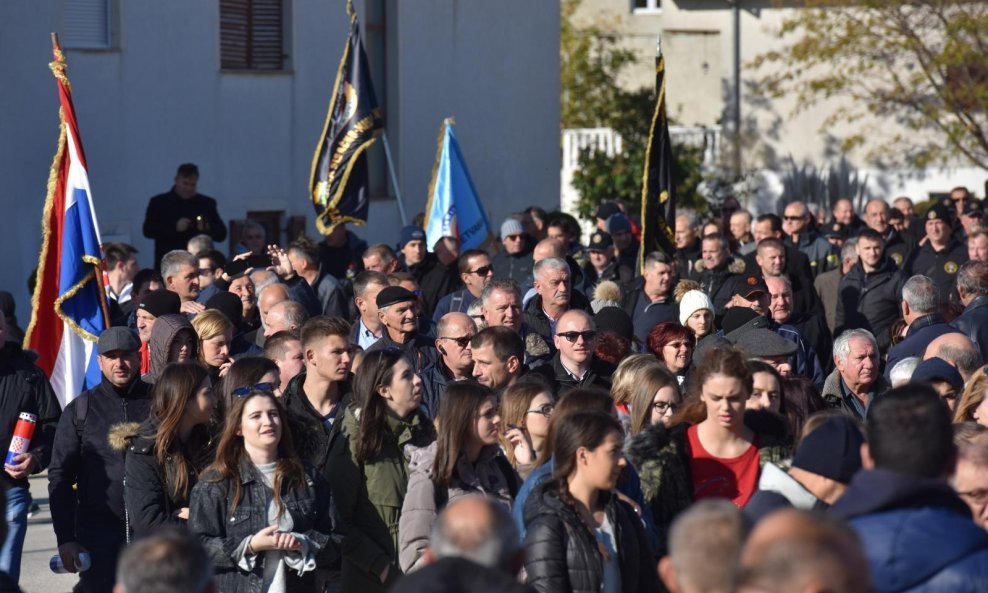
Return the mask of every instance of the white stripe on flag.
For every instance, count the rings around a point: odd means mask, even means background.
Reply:
[[[51,383],[60,404],[63,408],[83,391],[87,366],[93,354],[95,344],[84,339],[73,331],[68,325],[63,322],[63,332],[62,339],[51,377]]]

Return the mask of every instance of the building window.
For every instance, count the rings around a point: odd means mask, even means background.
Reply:
[[[661,0],[632,0],[632,12],[638,14],[656,13],[661,12]]]
[[[285,17],[282,0],[220,0],[220,46],[221,68],[225,70],[283,70],[285,63]]]
[[[67,49],[110,49],[113,45],[113,11],[112,0],[75,0],[62,3],[60,44]]]

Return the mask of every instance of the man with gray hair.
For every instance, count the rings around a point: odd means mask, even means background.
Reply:
[[[529,327],[551,344],[555,333],[556,323],[564,313],[572,308],[586,311],[589,307],[589,301],[578,291],[572,290],[570,265],[564,259],[557,257],[548,257],[539,261],[533,269],[536,294],[528,303],[525,308],[524,318]]]
[[[904,340],[889,350],[885,371],[885,379],[890,380],[892,367],[903,358],[921,356],[931,341],[944,334],[956,331],[946,321],[940,311],[941,305],[939,289],[932,279],[923,275],[914,275],[904,283],[901,293],[902,297],[900,305],[903,320],[907,325],[907,332]]]
[[[903,358],[893,365],[889,365],[888,375],[890,386],[893,388],[909,383],[916,368],[922,362],[922,358],[918,356]]]
[[[822,391],[822,397],[828,405],[860,420],[864,419],[870,406],[875,398],[889,389],[889,385],[879,372],[879,354],[877,341],[872,333],[864,329],[851,329],[840,334],[834,341],[833,357],[836,368],[828,377]]]
[[[308,312],[304,306],[292,300],[285,300],[272,305],[265,316],[266,322],[264,328],[264,337],[265,339],[281,331],[287,331],[298,334],[302,326],[309,317]]]
[[[206,550],[196,538],[178,529],[163,529],[150,536],[140,539],[124,550],[118,565],[117,582],[113,589],[114,593],[213,593],[217,590],[213,577],[213,569]]]
[[[161,272],[165,288],[177,294],[181,300],[181,312],[192,317],[204,310],[205,306],[195,301],[200,291],[198,269],[198,260],[189,252],[182,250],[173,250],[165,254],[161,260]]]
[[[983,359],[988,357],[988,262],[978,261],[968,261],[961,265],[957,275],[957,288],[961,302],[965,307],[963,313],[952,321],[951,325],[969,337],[979,349]]]
[[[524,564],[524,551],[521,547],[518,533],[510,516],[502,505],[482,495],[468,495],[451,502],[439,515],[433,527],[428,547],[423,556],[426,566],[401,579],[395,589],[406,593],[427,592],[431,593],[448,592],[487,592],[524,593],[535,592],[531,587],[518,583],[516,576]]]
[[[670,531],[668,555],[662,558],[658,567],[660,577],[671,593],[731,593],[735,591],[738,583],[740,555],[747,529],[741,512],[726,500],[709,499],[698,502],[678,517],[673,523]]]

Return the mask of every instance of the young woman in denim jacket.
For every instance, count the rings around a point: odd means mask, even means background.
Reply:
[[[314,570],[319,566],[332,567],[340,558],[335,507],[327,484],[317,473],[305,469],[295,453],[290,431],[284,421],[284,411],[272,392],[253,389],[244,395],[234,390],[236,397],[230,410],[213,465],[206,470],[193,491],[190,515],[190,529],[204,544],[216,569],[216,582],[221,593],[315,591]]]

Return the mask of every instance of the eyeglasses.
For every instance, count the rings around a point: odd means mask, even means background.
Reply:
[[[449,340],[453,341],[461,348],[465,348],[469,345],[471,340],[472,340],[473,336],[464,336],[460,337],[440,337],[437,339],[444,340]]]
[[[486,276],[493,271],[492,267],[488,265],[489,266],[483,266],[475,270],[471,270],[466,273],[468,274],[476,274],[480,276]]]
[[[538,407],[540,408],[526,410],[526,414],[534,413],[542,415],[547,418],[551,415],[554,409],[554,403],[548,403]]]
[[[275,384],[268,382],[239,387],[233,390],[232,394],[237,397],[246,397],[255,391],[259,391],[267,393],[272,393],[274,390]]]
[[[585,342],[589,342],[595,339],[597,332],[592,330],[580,332],[573,331],[558,333],[556,335],[565,339],[570,343],[576,343],[577,339],[582,337]]]
[[[679,407],[679,405],[671,402],[660,401],[652,403],[652,408],[661,415],[665,414],[669,411],[675,412]]]

